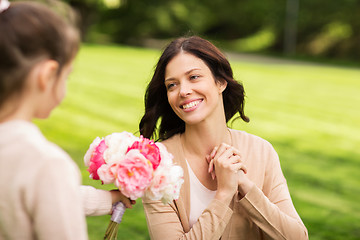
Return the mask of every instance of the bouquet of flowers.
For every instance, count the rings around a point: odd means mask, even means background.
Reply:
[[[103,138],[97,137],[91,144],[85,155],[84,160],[90,174],[90,178],[97,180],[101,180],[103,184],[115,184],[122,193],[132,200],[143,197],[153,200],[160,200],[165,204],[179,197],[180,189],[183,182],[183,171],[181,167],[173,164],[173,156],[168,152],[163,144],[141,137],[137,137],[130,133],[126,132],[120,133],[113,133]],[[103,239],[116,239],[119,225],[126,207],[120,202],[113,206],[113,212],[110,223]]]

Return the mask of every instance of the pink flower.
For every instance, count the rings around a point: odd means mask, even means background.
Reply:
[[[90,174],[90,178],[95,179],[93,180],[98,180],[100,179],[98,175],[97,171],[104,163],[105,165],[105,159],[104,161],[103,154],[104,152],[107,148],[107,144],[106,146],[105,140],[102,140],[94,149],[91,155],[90,160],[89,166],[88,170]]]
[[[167,151],[166,146],[160,143],[155,143],[151,140],[141,137],[139,138],[128,132],[113,133],[101,139],[97,137],[90,146],[84,157],[84,161],[90,174],[90,178],[97,180],[101,180],[103,184],[115,184],[124,195],[134,200],[141,197],[146,197],[152,200],[161,200],[164,204],[169,203],[179,197],[181,186],[184,180],[182,168],[173,164],[173,155]]]
[[[163,194],[163,192],[162,192],[168,184],[169,183],[168,179],[167,172],[162,170],[169,170],[166,168],[160,167],[154,172],[153,177],[153,178],[146,193],[146,197],[152,200],[159,200],[162,198]]]
[[[97,173],[99,177],[103,184],[109,184],[114,183],[115,179],[116,181],[116,176],[119,166],[119,164],[118,163],[114,163],[112,164],[104,164],[99,167],[97,171]]]
[[[144,138],[141,136],[139,141],[135,141],[132,145],[132,146],[128,148],[128,151],[135,149],[139,150],[142,155],[148,160],[150,161],[152,165],[154,170],[159,166],[161,160],[160,151],[158,147],[153,141],[146,138]]]
[[[90,160],[93,153],[96,147],[98,146],[102,139],[101,139],[98,137],[97,136],[91,144],[90,144],[89,148],[86,153],[84,157],[84,160],[85,166],[89,167],[90,164]]]
[[[124,195],[134,200],[140,197],[142,197],[152,178],[153,168],[151,163],[144,156],[138,149],[131,149],[127,153],[119,166],[117,173],[115,184]]]

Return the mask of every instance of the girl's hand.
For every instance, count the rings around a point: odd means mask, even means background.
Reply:
[[[127,208],[132,208],[132,204],[133,206],[136,202],[135,200],[131,200],[125,196],[118,190],[112,190],[110,191],[112,198],[112,204],[116,203],[121,201],[126,207]]]
[[[230,202],[238,187],[238,171],[241,170],[246,173],[246,168],[241,160],[239,151],[233,147],[224,143],[219,146],[214,148],[214,149],[210,155],[206,157],[209,163],[209,172],[212,176],[214,180],[216,171],[216,175],[218,187],[216,195],[222,200]]]

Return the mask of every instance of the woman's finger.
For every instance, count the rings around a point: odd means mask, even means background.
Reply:
[[[221,155],[223,155],[224,152],[231,147],[231,146],[224,143],[221,144],[217,147],[216,148],[217,148],[215,154],[214,153],[212,158],[214,159],[218,159]],[[215,148],[213,149],[215,150]]]
[[[235,156],[240,157],[236,154],[234,154],[234,150],[233,147],[228,147],[230,148],[225,149],[222,153],[218,155],[218,153],[215,157],[215,160],[217,156],[217,161],[219,162],[224,161],[229,162],[229,158],[230,159]]]
[[[211,159],[214,158],[218,148],[217,146],[215,147],[214,148],[210,154],[210,157]]]
[[[233,155],[229,157],[229,162],[232,164],[242,162],[241,157],[237,155]]]
[[[206,155],[205,158],[208,164],[209,164],[211,160],[210,155]]]
[[[233,147],[232,147],[234,155],[239,155],[237,156],[242,157],[241,154],[241,153],[237,148]]]
[[[214,159],[211,159],[209,163],[208,172],[211,173],[214,169]]]
[[[214,161],[215,160],[211,159],[209,165],[208,171],[211,175],[212,179],[214,180],[216,176],[215,171]]]
[[[243,162],[240,162],[232,164],[232,166],[231,167],[233,171],[237,173],[238,171],[242,171],[246,174],[247,173],[247,169],[245,165],[246,164],[241,163]]]
[[[215,171],[212,171],[211,174],[212,179],[214,180],[216,177]]]

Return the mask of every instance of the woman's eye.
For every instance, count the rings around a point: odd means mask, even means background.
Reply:
[[[190,78],[191,80],[199,78],[199,75],[191,75]]]
[[[166,85],[166,89],[169,90],[175,86],[175,83],[170,83]]]

